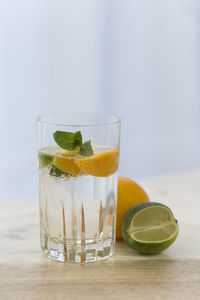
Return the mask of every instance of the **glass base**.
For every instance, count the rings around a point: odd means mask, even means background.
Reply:
[[[52,240],[45,234],[41,239],[41,246],[44,252],[50,259],[62,262],[69,263],[81,263],[99,261],[107,258],[111,256],[114,252],[114,241],[110,238],[104,239],[96,241],[92,240],[87,240],[83,243],[80,241],[70,240],[64,243],[60,243]]]

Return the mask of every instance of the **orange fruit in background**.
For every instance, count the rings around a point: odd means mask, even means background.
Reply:
[[[148,202],[149,201],[149,197],[148,196],[142,187],[132,180],[124,177],[119,176],[118,183],[118,190],[117,211],[117,215],[116,234],[116,238],[118,239],[122,239],[122,221],[124,216],[127,212],[130,209],[137,204],[144,202]]]

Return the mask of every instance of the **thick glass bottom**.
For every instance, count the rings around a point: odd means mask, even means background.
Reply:
[[[75,263],[81,263],[99,261],[107,258],[111,256],[114,252],[114,241],[110,238],[94,241],[96,240],[86,240],[83,242],[80,240],[68,240],[64,242],[59,241],[55,240],[49,238],[47,234],[43,234],[41,237],[41,246],[45,254],[51,259],[62,262]]]

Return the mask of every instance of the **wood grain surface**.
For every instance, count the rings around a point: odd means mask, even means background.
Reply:
[[[172,176],[143,181],[142,185],[148,192],[152,200],[158,201],[167,204],[172,207],[180,225],[180,233],[176,242],[167,250],[159,255],[151,256],[138,255],[123,242],[117,242],[116,251],[112,257],[101,262],[82,264],[65,264],[49,260],[41,251],[39,243],[38,208],[38,200],[24,200],[6,203],[0,202],[0,299],[70,299],[142,299],[190,299],[200,299],[200,220],[197,216],[200,210],[200,172],[194,172],[176,176]]]

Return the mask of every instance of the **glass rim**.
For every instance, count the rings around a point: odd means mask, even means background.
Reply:
[[[116,115],[112,114],[99,113],[95,112],[63,112],[59,113],[49,113],[43,114],[37,117],[37,122],[42,124],[58,126],[69,127],[91,127],[106,126],[110,125],[119,124],[121,123],[121,118]],[[106,122],[102,122],[91,124],[66,124],[62,122],[53,122],[44,120],[45,117],[58,116],[71,115],[69,114],[78,115],[86,115],[90,116],[94,115],[99,116],[103,116],[108,118],[113,118],[116,120]]]

